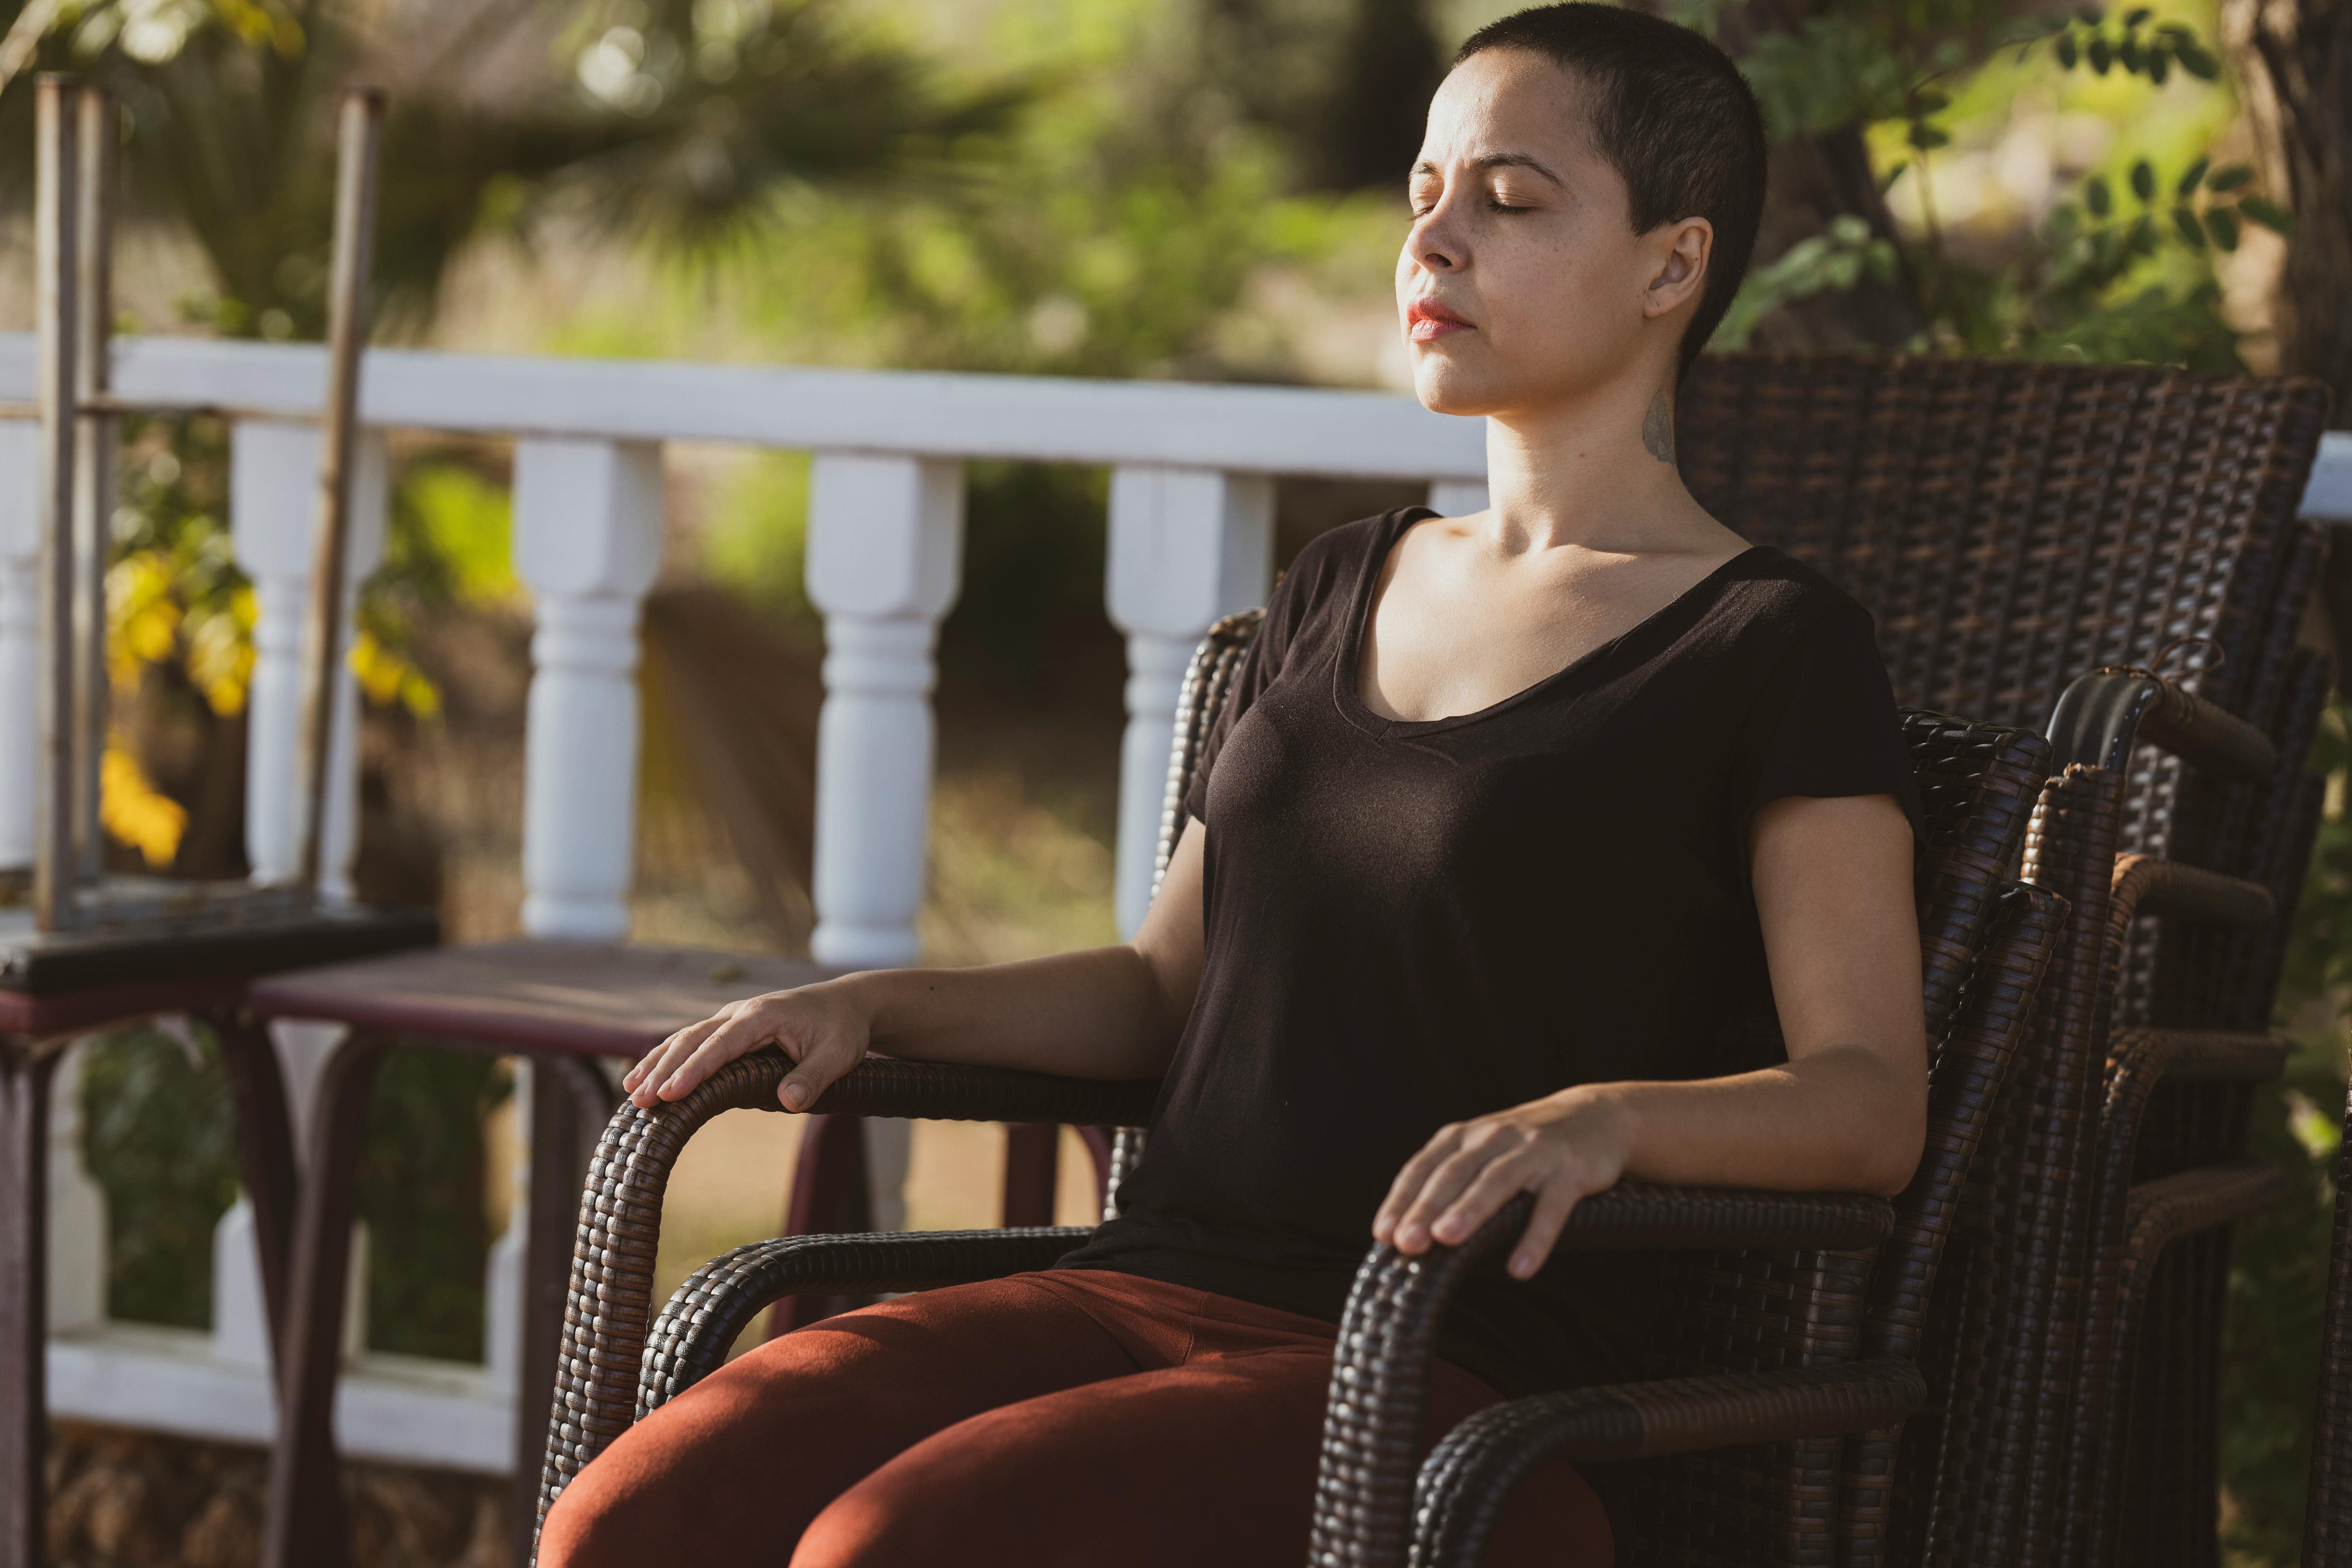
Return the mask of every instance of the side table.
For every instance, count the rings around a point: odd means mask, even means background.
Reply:
[[[46,1545],[47,1164],[49,1079],[66,1047],[79,1036],[165,1013],[203,1016],[217,1033],[236,1105],[241,1176],[254,1206],[257,1240],[274,1352],[282,1342],[286,1246],[297,1191],[291,1139],[278,1060],[264,1032],[243,1018],[238,1006],[251,976],[278,967],[436,942],[438,923],[428,913],[343,907],[292,920],[176,933],[90,931],[40,937],[21,911],[0,909],[0,1568],[39,1568]]]
[[[352,1030],[323,1068],[296,1220],[263,1556],[265,1568],[342,1568],[351,1559],[332,1418],[362,1130],[369,1084],[381,1052],[394,1037],[425,1037],[447,1047],[533,1058],[532,1147],[525,1253],[525,1316],[516,1426],[516,1563],[528,1563],[585,1157],[617,1100],[591,1058],[634,1059],[726,1002],[825,977],[817,965],[782,959],[573,942],[522,941],[415,952],[280,974],[250,987],[245,1005],[256,1017],[344,1023]],[[807,1135],[800,1170],[856,1162],[856,1121],[845,1118],[844,1136]],[[824,1182],[836,1207],[863,1196],[861,1181]],[[854,1215],[807,1215],[810,1229],[853,1228]]]

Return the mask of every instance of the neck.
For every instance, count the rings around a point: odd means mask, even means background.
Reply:
[[[1490,509],[1487,518],[1501,542],[1523,549],[1572,544],[1615,553],[1718,548],[1725,531],[1701,510],[1685,488],[1675,462],[1672,392],[1663,378],[1630,375],[1561,403],[1488,416],[1486,437]]]

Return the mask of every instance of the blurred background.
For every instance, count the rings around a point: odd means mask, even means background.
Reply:
[[[116,290],[124,331],[286,340],[322,334],[334,88],[362,79],[391,89],[377,268],[379,342],[501,352],[1405,388],[1390,281],[1424,106],[1455,43],[1510,5],[1455,0],[0,0],[0,331],[31,325],[31,74],[68,68],[108,81],[125,104],[128,194]],[[1665,0],[1740,58],[1768,108],[1776,161],[1759,263],[1715,346],[2069,357],[2324,375],[2352,405],[2352,87],[2318,70],[2322,0],[2179,0],[2114,12],[1980,0]],[[926,960],[975,963],[1112,941],[1111,842],[1124,659],[1102,602],[1106,474],[1087,468],[971,465],[964,591],[943,632]],[[645,751],[633,939],[731,950],[803,952],[820,626],[801,588],[806,459],[670,445],[663,574],[645,615]],[[508,447],[396,437],[392,542],[361,606],[365,721],[362,896],[438,908],[452,941],[517,934],[529,603],[509,569]],[[243,871],[243,718],[254,602],[226,548],[226,432],[215,419],[133,421],[109,592],[120,731],[107,771],[106,822],[121,863],[212,878]],[[2281,1018],[2305,1049],[2261,1115],[2260,1152],[2299,1173],[2297,1201],[2239,1231],[2224,1509],[2235,1563],[2287,1563],[2297,1552],[2346,1034],[2339,921],[2352,920],[2351,731],[2339,709],[2319,748],[2332,791]],[[483,1257],[509,1213],[508,1069],[475,1056],[404,1050],[378,1081],[363,1183],[372,1350],[478,1361]],[[140,1030],[104,1040],[83,1074],[87,1163],[109,1199],[110,1318],[200,1328],[209,1321],[211,1230],[236,1192],[226,1089],[205,1040]],[[253,1452],[70,1427],[52,1458],[52,1549],[65,1564],[251,1562],[262,1465]],[[741,1113],[695,1145],[671,1192],[662,1287],[713,1251],[775,1231],[793,1152],[783,1119]],[[498,1485],[448,1474],[359,1467],[363,1563],[503,1563]],[[908,1225],[993,1224],[1001,1129],[925,1124],[915,1140]],[[1286,480],[1278,492],[1278,562],[1325,527],[1421,498],[1419,486]]]

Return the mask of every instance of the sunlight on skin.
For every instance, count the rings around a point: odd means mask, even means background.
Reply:
[[[1496,49],[1458,66],[1437,95],[1411,186],[1414,217],[1398,262],[1398,307],[1420,399],[1435,411],[1487,418],[1490,510],[1412,526],[1392,551],[1380,582],[1358,678],[1365,703],[1391,719],[1470,713],[1508,697],[1641,622],[1746,548],[1688,496],[1674,463],[1673,394],[1682,335],[1701,302],[1714,236],[1707,220],[1691,216],[1633,234],[1624,181],[1590,145],[1579,79],[1538,56]],[[1374,1222],[1373,1236],[1410,1253],[1461,1240],[1519,1191],[1537,1194],[1535,1215],[1509,1262],[1521,1278],[1541,1266],[1575,1202],[1622,1177],[1802,1190],[1899,1191],[1916,1164],[1925,1132],[1926,1061],[1907,819],[1890,796],[1775,800],[1752,823],[1754,889],[1790,1061],[1759,1072],[1701,1082],[1590,1084],[1441,1131],[1399,1173]],[[1198,988],[1202,959],[1202,828],[1187,822],[1160,894],[1131,943],[984,968],[871,973],[741,1002],[670,1038],[625,1080],[635,1104],[681,1098],[726,1061],[773,1040],[796,1060],[778,1096],[799,1110],[871,1047],[906,1056],[1102,1079],[1150,1077],[1165,1070]]]

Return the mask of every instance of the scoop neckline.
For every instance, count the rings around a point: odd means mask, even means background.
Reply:
[[[1596,646],[1561,668],[1492,704],[1466,713],[1417,721],[1388,719],[1370,709],[1360,690],[1361,648],[1381,574],[1402,532],[1418,522],[1443,515],[1427,507],[1412,507],[1386,515],[1360,571],[1334,675],[1335,705],[1350,723],[1377,738],[1433,733],[1499,716],[1563,684],[1685,606],[1735,567],[1771,547],[1754,543],[1722,563],[1677,595],[1612,639]]]

